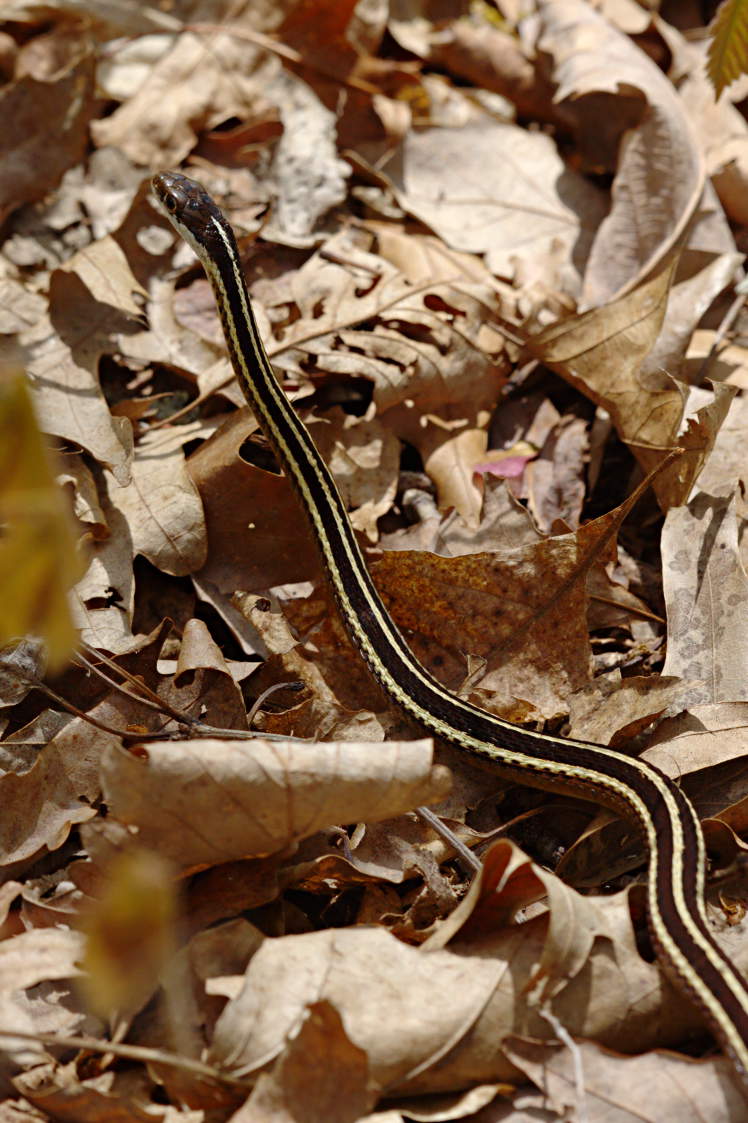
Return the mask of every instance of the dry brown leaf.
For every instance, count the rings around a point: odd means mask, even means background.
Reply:
[[[689,680],[660,678],[664,635],[656,508],[647,498],[625,528],[619,564],[610,561],[624,497],[645,470],[681,443],[689,453],[656,483],[662,509],[675,508],[664,549],[667,565],[682,550],[681,585],[668,578],[669,646],[683,675],[706,636],[728,675],[715,697],[745,697],[739,596],[746,504],[735,488],[745,463],[742,395],[705,387],[704,374],[739,386],[746,313],[730,295],[744,242],[700,177],[705,163],[735,217],[746,127],[738,105],[705,106],[697,5],[663,5],[655,17],[632,0],[505,0],[496,8],[401,1],[392,7],[320,0],[236,11],[223,1],[168,13],[137,5],[92,8],[85,29],[71,9],[17,0],[0,31],[0,83],[7,116],[6,221],[0,255],[3,353],[25,343],[40,410],[68,461],[61,475],[87,540],[91,565],[76,594],[84,638],[118,654],[114,665],[72,666],[52,685],[82,711],[127,735],[105,734],[10,676],[10,666],[40,663],[22,643],[0,669],[0,785],[6,785],[1,948],[39,967],[27,990],[12,962],[0,1002],[13,1028],[81,1032],[81,1016],[65,975],[30,938],[78,925],[84,902],[101,895],[106,859],[144,841],[180,863],[182,899],[179,1004],[169,980],[131,1025],[127,1041],[178,1052],[252,1067],[255,1090],[228,1090],[175,1067],[82,1053],[64,1067],[14,1039],[3,1074],[29,1069],[0,1109],[2,1121],[153,1119],[189,1123],[236,1118],[417,1120],[614,1114],[685,1118],[680,1080],[697,1118],[719,1119],[724,1107],[712,1071],[646,1054],[634,1062],[580,1043],[571,1055],[545,1043],[562,1032],[628,1051],[682,1042],[699,1017],[637,952],[642,894],[578,895],[503,843],[488,850],[482,880],[470,891],[450,848],[406,808],[441,789],[424,748],[390,743],[402,730],[347,640],[318,579],[316,554],[287,481],[271,474],[246,413],[230,369],[213,298],[191,250],[151,207],[149,174],[190,154],[188,173],[205,182],[236,226],[261,329],[293,400],[315,392],[311,428],[342,482],[355,524],[384,548],[434,550],[438,585],[401,587],[405,623],[432,629],[415,646],[488,704],[527,718],[534,700],[598,741],[627,740],[696,695]],[[440,750],[456,781],[438,809],[466,845],[482,847],[507,828],[594,890],[643,862],[639,837],[566,797],[524,791],[470,765],[463,752]],[[731,700],[663,720],[649,750],[706,815],[710,853],[723,874],[746,850],[734,831],[748,832],[742,705]],[[521,582],[567,607],[556,625],[576,651],[556,673],[544,605],[524,607],[540,615],[528,655],[501,667],[483,613],[512,599]],[[269,733],[335,736],[335,745],[167,741],[190,717],[243,732],[249,703],[280,683],[252,720]],[[717,936],[739,965],[747,961],[734,884],[721,880]],[[702,370],[695,324],[736,350]],[[550,324],[539,363],[527,354],[525,335]],[[534,560],[560,544],[570,556],[550,574]],[[575,317],[580,295],[592,303],[626,291],[629,298]],[[489,575],[476,550],[522,561]],[[588,1093],[578,1100],[569,1060],[581,1060]],[[656,268],[683,241],[671,283]],[[99,675],[133,674],[124,695]],[[98,149],[79,160],[90,117]],[[160,694],[166,713],[142,705],[143,689]],[[641,1102],[627,1095],[626,1076],[641,1084]],[[391,791],[397,762],[405,794]]]
[[[226,33],[213,36],[208,44],[203,37],[190,32],[184,32],[175,38],[169,50],[151,67],[136,93],[111,115],[92,124],[92,135],[98,147],[117,146],[135,163],[146,167],[175,166],[191,151],[196,139],[196,130],[240,114],[251,113],[264,84],[277,68],[274,59],[262,58],[253,44]],[[194,80],[195,69],[200,70],[203,79],[199,83]],[[127,49],[128,40],[120,40],[120,49]]]
[[[459,932],[461,940],[469,941],[504,924],[511,924],[525,907],[547,897],[549,924],[546,942],[536,968],[526,988],[532,1004],[542,1003],[564,989],[568,982],[579,974],[591,954],[595,940],[599,937],[611,939],[613,934],[600,901],[582,897],[558,879],[535,865],[511,842],[502,839],[485,853],[481,871],[472,883],[468,895],[425,946],[429,948],[442,947]]]
[[[50,318],[43,317],[20,338],[29,351],[28,374],[37,413],[44,431],[72,442],[109,467],[121,485],[127,484],[132,446],[131,424],[126,419],[111,417],[98,381],[98,364],[101,354],[115,349],[112,339],[115,330],[128,330],[108,305],[96,303],[80,279],[58,271],[52,276],[50,290]]]
[[[658,339],[643,363],[642,370],[648,374],[663,369],[685,380],[684,358],[694,331],[722,292],[741,277],[742,258],[721,206],[711,186],[707,183],[699,208],[690,225],[686,243],[680,255],[668,301],[667,310]]]
[[[103,651],[118,652],[129,650],[133,643],[132,626],[135,586],[132,563],[134,552],[127,521],[123,514],[109,502],[108,495],[101,494],[101,507],[109,535],[90,545],[88,570],[74,588],[71,598],[73,618],[82,640]]]
[[[697,481],[698,489],[708,495],[729,498],[742,483],[748,483],[748,466],[745,455],[746,443],[748,439],[748,398],[737,395],[731,400],[727,414],[717,434],[712,448]]]
[[[160,430],[144,436],[137,446],[130,466],[131,476],[129,483],[122,488],[111,475],[107,475],[106,485],[110,503],[126,520],[133,555],[141,554],[160,570],[178,576],[197,571],[205,563],[208,546],[202,504],[196,487],[185,465],[182,449],[183,434]]]
[[[180,371],[207,378],[218,362],[223,362],[220,344],[212,342],[184,328],[178,318],[174,300],[174,282],[154,279],[150,288],[150,299],[146,307],[150,330],[133,333],[119,341],[122,352],[132,363],[148,363],[155,362],[168,363]],[[188,290],[190,294],[197,284]],[[167,244],[173,244],[170,237]]]
[[[346,180],[350,173],[349,165],[339,158],[336,145],[336,117],[308,84],[285,72],[280,72],[269,82],[264,83],[263,94],[274,98],[279,106],[283,132],[274,151],[271,178],[275,188],[276,202],[268,233],[296,245],[313,244],[313,231],[319,221],[330,209],[344,201],[346,193]]]
[[[158,682],[160,697],[181,713],[200,715],[203,720],[215,728],[247,730],[246,706],[240,688],[222,653],[215,643],[203,621],[191,617],[184,624],[177,662],[160,658],[157,665],[161,675],[174,671],[173,679]]]
[[[570,699],[570,721],[569,736],[599,744],[620,745],[631,741],[667,710],[673,708],[680,708],[689,688],[680,678],[669,678],[665,676],[632,676],[622,680],[620,673],[598,679]]]
[[[79,974],[78,962],[83,948],[83,939],[78,933],[64,929],[47,928],[42,930],[24,932],[0,941],[0,1028],[4,1031],[2,1037],[2,1066],[4,1078],[20,1066],[27,1067],[48,1058],[44,1046],[34,1041],[12,1036],[15,1029],[23,1033],[46,1032],[73,1033],[80,1029],[84,1015],[71,994],[71,983]],[[57,987],[49,985],[56,980]]]
[[[543,538],[526,509],[515,500],[504,481],[487,479],[484,486],[481,522],[476,529],[455,511],[441,515],[435,505],[427,513],[418,508],[418,521],[400,530],[382,536],[381,543],[388,550],[411,549],[428,550],[441,556],[452,557],[484,551],[515,548],[539,542]]]
[[[106,236],[80,251],[62,265],[62,271],[75,273],[84,284],[97,302],[108,304],[127,315],[135,317],[141,314],[142,308],[133,298],[134,293],[144,297],[148,294],[132,274],[122,247],[110,236]]]
[[[99,794],[98,757],[105,735],[77,719],[69,724],[39,751],[31,768],[22,774],[8,772],[0,777],[0,797],[4,811],[0,825],[0,864],[5,867],[27,860],[45,849],[53,850],[62,845],[74,825],[91,819],[97,815],[93,805]]]
[[[58,184],[64,173],[81,159],[86,149],[88,127],[95,110],[95,47],[83,26],[66,25],[62,22],[27,48],[25,70],[16,81],[4,83],[0,99],[0,111],[6,124],[0,144],[0,220],[4,221],[12,210],[26,202],[40,199]]]
[[[372,380],[375,386],[374,399],[381,413],[411,400],[417,416],[438,411],[446,401],[472,407],[472,412],[495,401],[498,374],[505,363],[501,336],[485,331],[486,309],[496,307],[495,288],[485,283],[465,282],[445,265],[447,285],[428,283],[415,287],[386,259],[361,248],[348,234],[332,238],[292,276],[291,294],[301,316],[268,351],[278,366],[305,373],[295,349],[302,349],[302,357],[311,355],[318,369],[337,374],[352,374]],[[269,313],[271,291],[266,286],[261,291]],[[371,325],[369,330],[356,330],[359,324]]]
[[[314,419],[310,427],[312,438],[328,464],[349,513],[354,528],[365,534],[372,543],[378,539],[377,520],[390,510],[396,494],[400,447],[395,435],[377,419],[359,419],[336,410],[326,413],[323,419]]]
[[[0,334],[9,335],[22,332],[34,325],[44,313],[46,302],[40,294],[31,291],[19,282],[10,278],[3,278],[0,282]]]
[[[500,291],[503,299],[511,303],[515,292],[508,286],[502,285],[479,257],[457,251],[435,236],[421,233],[390,222],[367,221],[364,227],[375,235],[377,252],[384,259],[389,262],[414,286],[459,280],[488,286],[495,291]],[[485,324],[486,331],[491,331],[490,324]]]
[[[649,57],[582,0],[539,0],[540,30],[536,48],[549,54],[555,63],[556,99],[564,104],[564,113],[597,144],[614,144],[621,137],[621,150],[613,192],[613,207],[597,231],[584,278],[584,304],[597,306],[630,289],[654,271],[659,272],[684,231],[700,200],[704,176],[703,163],[683,108],[670,82]],[[602,102],[589,95],[618,94]],[[606,122],[603,131],[591,123],[596,119]],[[621,116],[611,118],[617,108]]]
[[[684,434],[680,430],[685,408],[684,387],[662,371],[656,376],[643,373],[640,365],[658,337],[674,267],[671,262],[654,278],[613,303],[553,326],[531,339],[533,353],[608,412],[622,439],[628,443],[646,471],[651,471],[661,462],[664,451],[679,445],[687,452],[666,470],[652,483],[664,510],[684,501],[709,451],[729,405],[729,397],[724,394],[715,399],[712,409],[689,424]]]
[[[748,716],[748,708],[745,703],[693,705],[687,712],[661,722],[644,756],[684,786],[702,818],[719,819],[742,831],[748,818],[745,795],[744,772],[745,727]]]
[[[431,228],[453,249],[485,254],[490,270],[511,279],[520,260],[546,254],[552,247],[561,246],[566,266],[565,291],[576,296],[593,237],[604,215],[604,200],[589,183],[566,167],[549,137],[510,125],[497,124],[488,116],[460,129],[425,129],[407,134],[398,153],[397,168],[384,167],[395,183],[399,203]],[[516,238],[518,225],[524,231],[521,239]]]
[[[276,1062],[271,1074],[262,1073],[249,1099],[230,1119],[227,1123],[354,1123],[377,1102],[378,1094],[369,1084],[367,1059],[364,1051],[352,1044],[346,1033],[338,1013],[328,1001],[320,1001],[309,1006],[299,1031]]]
[[[276,587],[271,598],[246,596],[234,598],[266,644],[266,653],[276,653],[253,679],[257,692],[279,682],[303,683],[307,689],[300,703],[294,696],[286,702],[287,709],[277,715],[264,713],[262,729],[275,735],[346,741],[383,741],[392,723],[381,711],[386,704],[381,691],[360,659],[356,655],[335,611],[331,597],[324,587],[310,595],[308,586]],[[403,732],[398,725],[395,736]]]
[[[527,464],[524,474],[528,507],[538,527],[549,534],[558,519],[574,530],[580,524],[585,491],[584,474],[588,450],[588,436],[586,423],[579,418],[565,417],[551,430],[537,457]]]
[[[252,855],[261,856],[274,853],[331,824],[385,819],[424,803],[435,802],[449,789],[447,770],[431,765],[432,742],[384,743],[372,754],[371,744],[314,744],[253,741],[249,743],[206,739],[140,747],[136,756],[113,748],[105,753],[101,768],[102,784],[112,817],[137,829],[138,844],[170,859],[184,872]]]
[[[77,520],[87,528],[96,541],[108,537],[109,532],[106,522],[106,518],[101,507],[93,473],[81,455],[70,453],[58,460],[58,481],[62,484],[71,485],[73,493],[73,510]]]
[[[487,661],[479,676],[472,675],[470,686],[483,706],[511,720],[523,720],[533,708],[548,718],[565,712],[568,693],[586,683],[590,674],[590,654],[586,615],[586,577],[591,566],[608,560],[612,538],[631,507],[631,498],[619,509],[582,527],[576,534],[556,536],[515,550],[450,558],[404,551],[386,553],[372,568],[378,585],[399,625],[405,630],[418,656],[455,688],[464,674],[463,651]]]
[[[203,1111],[176,1110],[170,1106],[157,1106],[153,1103],[156,1086],[146,1071],[132,1070],[103,1072],[88,1079],[80,1079],[74,1062],[65,1066],[38,1066],[34,1071],[15,1078],[15,1086],[24,1098],[45,1113],[44,1119],[52,1118],[61,1123],[163,1123],[204,1123]]]
[[[265,942],[251,959],[242,990],[227,1004],[219,1019],[211,1049],[212,1060],[233,1070],[249,1072],[259,1064],[264,1065],[279,1055],[289,1035],[302,1022],[308,1002],[326,1000],[339,1010],[351,1040],[368,1054],[371,1076],[382,1087],[394,1092],[412,1071],[436,1062],[450,1045],[456,1045],[472,1028],[504,974],[501,964],[487,959],[468,960],[442,951],[425,954],[404,945],[380,929],[340,929]],[[494,1068],[501,1063],[494,1050],[487,1066]],[[284,985],[294,978],[294,994]],[[422,1018],[423,1007],[429,1008],[429,1019]],[[441,986],[432,985],[436,972]],[[427,1091],[428,1079],[418,1082]]]
[[[589,678],[591,667],[586,621],[586,597],[583,579],[572,581],[580,560],[574,535],[524,550],[446,559],[414,552],[387,553],[373,568],[374,576],[391,612],[408,637],[418,657],[453,688],[459,686],[466,673],[463,651],[486,662],[472,688],[481,704],[511,720],[522,720],[530,713],[555,718],[564,712],[566,694],[581,687]],[[549,658],[549,638],[552,634],[553,658]]]
[[[210,548],[206,564],[199,578],[214,585],[222,592],[231,593],[238,589],[249,592],[313,576],[318,567],[314,545],[299,508],[298,501],[284,478],[249,464],[238,455],[243,442],[256,430],[256,423],[244,412],[232,414],[211,440],[204,443],[188,460],[188,469],[201,498]]]
[[[472,6],[464,14],[468,18],[456,18],[451,24],[441,20],[438,8],[421,12],[421,6],[417,4],[411,12],[402,6],[391,13],[389,23],[393,36],[410,51],[419,55],[427,55],[439,66],[467,80],[476,87],[497,93],[508,99],[520,117],[542,120],[553,116],[552,101],[553,90],[544,72],[531,63],[523,43],[515,33],[490,18],[480,18],[481,10]],[[505,14],[512,22],[520,13],[507,13],[505,1],[502,5]]]
[[[213,930],[209,927],[219,921],[238,916],[244,912],[267,904],[280,896],[282,888],[278,874],[281,858],[276,854],[269,858],[233,862],[213,867],[193,877],[185,893],[183,929],[187,920],[191,931],[208,935]]]

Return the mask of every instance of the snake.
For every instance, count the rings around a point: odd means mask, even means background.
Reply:
[[[151,180],[156,200],[178,234],[191,246],[203,267],[213,291],[233,369],[254,416],[296,492],[309,522],[340,617],[350,638],[375,680],[398,710],[438,740],[494,768],[500,776],[538,788],[571,792],[611,809],[637,826],[648,853],[646,902],[648,926],[656,958],[668,977],[689,997],[727,1055],[748,1096],[748,985],[712,934],[705,902],[706,850],[700,823],[693,805],[676,782],[652,764],[610,747],[523,728],[477,707],[443,686],[417,659],[385,607],[372,580],[346,508],[327,465],[286,396],[267,357],[248,292],[234,231],[217,205],[200,184],[177,172],[160,172]]]

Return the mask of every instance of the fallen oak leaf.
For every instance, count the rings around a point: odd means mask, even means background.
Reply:
[[[588,683],[591,663],[587,617],[587,576],[593,566],[613,560],[614,540],[624,520],[657,476],[651,473],[618,508],[580,527],[576,532],[535,541],[515,549],[447,557],[420,551],[386,551],[372,567],[372,574],[390,610],[423,661],[440,675],[449,674],[448,686],[456,688],[465,674],[464,652],[486,660],[486,668],[471,683],[471,689],[480,692],[480,703],[511,720],[524,719],[526,707],[534,707],[546,717],[554,717],[565,711],[567,695]],[[666,456],[657,471],[666,473],[681,454],[677,449]]]

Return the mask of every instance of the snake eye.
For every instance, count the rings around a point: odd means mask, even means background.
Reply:
[[[164,199],[164,204],[168,212],[172,214],[176,212],[177,208],[177,202],[176,198],[172,195],[166,195]]]

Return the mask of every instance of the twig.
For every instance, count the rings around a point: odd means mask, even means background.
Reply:
[[[304,683],[300,681],[293,681],[289,682],[280,682],[270,686],[264,691],[260,695],[253,704],[247,715],[247,726],[251,730],[254,719],[265,700],[271,695],[277,691],[284,688],[294,691],[298,691],[304,688]]]
[[[106,1054],[111,1054],[146,1063],[157,1063],[192,1072],[200,1076],[237,1087],[246,1088],[252,1085],[246,1079],[230,1076],[213,1067],[195,1059],[181,1056],[162,1050],[148,1047],[116,1043],[82,1035],[59,1035],[43,1032],[38,1033],[0,1028],[0,1037],[13,1038],[37,1042],[41,1044],[73,1048]]]
[[[74,657],[75,662],[118,692],[141,705],[161,714],[165,713],[165,706],[139,695],[128,689],[123,685],[104,673],[101,669],[91,662],[78,651]],[[185,715],[190,722],[196,720]]]
[[[482,863],[475,855],[451,830],[447,825],[427,807],[421,806],[416,808],[416,812],[421,819],[430,826],[441,839],[454,849],[471,872],[479,872],[482,867]]]
[[[163,699],[144,682],[125,668],[121,666],[105,654],[84,643],[84,646],[90,654],[99,659],[112,669],[117,671],[127,681],[152,702],[153,706],[182,724],[191,725],[198,725],[200,720],[182,711],[178,710]],[[123,690],[123,693],[129,694],[129,692]]]

